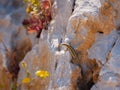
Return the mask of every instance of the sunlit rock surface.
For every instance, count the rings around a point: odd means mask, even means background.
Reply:
[[[119,51],[120,45],[120,36],[119,32],[120,26],[120,0],[53,0],[54,2],[52,9],[53,15],[53,19],[50,24],[48,30],[42,32],[40,39],[36,39],[35,34],[27,34],[21,23],[24,18],[26,17],[25,8],[21,0],[2,0],[0,3],[0,74],[1,78],[0,81],[0,90],[7,90],[11,89],[12,85],[12,78],[13,76],[17,78],[17,90],[28,90],[26,89],[33,90],[120,90],[120,72],[119,67],[120,55]],[[75,49],[79,56],[79,62],[71,63],[72,58],[70,53],[65,46],[60,47],[59,45],[62,43],[66,43],[71,45]],[[35,73],[38,70],[46,70],[50,73],[49,77],[43,79],[36,76]],[[28,75],[27,72],[32,80],[30,84],[22,84],[22,80]],[[26,69],[21,66],[22,62],[25,62],[27,65]]]
[[[113,1],[115,0],[107,0],[109,1],[101,0],[67,0],[65,1],[55,0],[53,7],[55,12],[54,13],[53,19],[50,24],[48,31],[43,31],[40,39],[39,40],[39,44],[38,44],[32,48],[32,49],[26,56],[23,60],[24,61],[28,64],[29,66],[30,62],[40,64],[38,65],[31,64],[28,69],[29,69],[32,74],[32,78],[36,79],[30,84],[31,90],[34,88],[39,90],[39,88],[43,90],[87,90],[94,89],[94,84],[98,82],[98,83],[103,81],[104,77],[101,77],[101,78],[100,82],[98,76],[102,71],[102,65],[107,63],[106,62],[111,58],[111,54],[110,52],[112,49],[119,36],[118,31],[115,30],[119,28],[119,4],[120,4],[119,0]],[[66,47],[59,47],[60,42],[61,43],[68,43],[72,45],[77,51],[79,55],[80,61],[79,65],[82,66],[80,67],[75,64],[70,63],[71,57],[69,52],[65,51]],[[48,70],[50,73],[50,77],[49,77],[42,81],[40,78],[35,78],[35,72],[35,71],[39,69]],[[21,66],[21,69],[19,73],[18,83],[21,83],[22,80],[25,76],[26,75],[23,68]],[[109,89],[118,83],[113,81],[113,86],[111,86],[111,81],[107,84]],[[24,90],[28,86],[24,85],[23,84],[20,88]],[[43,49],[44,47],[44,53],[43,51],[42,53]],[[110,73],[110,75],[115,75]],[[117,80],[117,77],[115,76],[116,80]],[[114,76],[113,78],[109,79],[113,80]],[[101,52],[104,51],[103,53]]]
[[[119,48],[120,46],[120,36],[119,31],[115,31],[117,35],[114,36],[117,36],[115,41],[115,38],[114,41],[112,39],[111,41],[114,42],[114,46],[113,44],[112,46],[109,50],[108,48],[109,52],[103,51],[102,49],[98,51],[100,51],[104,52],[102,53],[106,52],[105,60],[106,59],[104,62],[106,63],[103,63],[104,65],[101,70],[99,74],[99,79],[98,83],[94,86],[93,86],[91,90],[97,90],[95,89],[101,90],[101,85],[102,87],[102,89],[105,90],[109,90],[111,87],[111,90],[115,90],[114,89],[118,90],[120,89],[119,84],[120,86],[120,78],[119,80],[120,76],[120,72],[119,67],[120,69],[120,62],[119,64],[120,58]],[[101,63],[102,61],[102,59],[96,58],[96,60],[100,60]],[[98,52],[101,57],[105,57],[100,53]],[[103,43],[104,45],[101,46],[105,46],[104,42],[104,41],[102,42],[101,40],[101,44]],[[98,44],[95,45],[98,46],[98,49],[100,45],[96,45]],[[108,39],[106,42],[109,41]],[[111,37],[110,37],[111,39],[113,38]],[[104,39],[105,38],[101,39],[104,40]],[[110,36],[109,34],[108,37]],[[91,49],[92,51],[92,48]],[[96,50],[97,52],[97,49]]]
[[[21,23],[25,16],[25,12],[24,7],[21,1],[22,0],[2,0],[4,1],[0,1],[0,78],[1,76],[0,83],[0,90],[11,90],[11,89],[13,86],[13,81],[12,83],[13,78],[17,78],[17,76],[19,69],[19,62],[23,59],[25,55],[31,48],[31,42],[28,35],[27,36],[26,32]]]
[[[11,86],[10,87],[11,83],[11,76],[9,72],[8,72],[4,66],[3,59],[4,61],[3,57],[4,58],[2,54],[1,53],[0,51],[0,78],[1,76],[0,85],[0,89],[3,90],[9,90]]]
[[[32,78],[35,78],[35,72],[40,69],[41,70],[46,70],[50,72],[50,77],[43,80],[44,79],[36,78],[31,84],[31,90],[35,89],[37,90],[41,89],[42,90],[68,90],[77,89],[77,84],[76,82],[72,81],[71,82],[71,78],[75,79],[75,81],[77,81],[78,76],[79,77],[81,78],[81,69],[77,66],[71,65],[70,60],[71,58],[69,52],[66,52],[62,50],[66,48],[62,48],[62,46],[60,51],[58,47],[58,46],[61,42],[62,44],[62,39],[64,39],[64,35],[65,33],[68,20],[72,12],[73,4],[74,0],[69,0],[63,1],[65,0],[59,1],[61,0],[56,0],[54,3],[54,7],[57,12],[50,24],[48,32],[44,31],[42,33],[40,41],[39,39],[39,44],[36,45],[26,56],[23,61],[25,61],[29,67],[28,68],[29,71],[32,71]],[[23,71],[22,66],[21,69],[19,73],[18,83],[21,83],[22,79],[24,78],[26,74]],[[28,87],[23,85],[20,88],[23,90]],[[77,77],[73,77],[76,75],[72,74],[74,72],[79,74],[77,75],[75,76]],[[75,71],[74,69],[76,68],[77,70]],[[74,82],[74,86],[73,83],[73,82]],[[31,65],[30,63],[31,61]],[[79,72],[76,72],[77,71]]]
[[[99,63],[99,61],[103,64],[105,64],[106,63],[108,59],[107,60],[108,55],[114,46],[114,45],[116,42],[119,36],[117,31],[112,31],[109,35],[101,37],[101,38],[96,40],[95,44],[93,44],[91,48],[90,48],[88,52],[89,58],[99,60],[98,63]]]

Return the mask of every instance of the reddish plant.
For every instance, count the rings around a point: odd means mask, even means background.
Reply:
[[[26,4],[26,12],[27,12],[29,17],[26,19],[24,19],[22,24],[24,25],[27,30],[28,34],[29,33],[37,32],[37,36],[35,37],[39,38],[42,31],[43,30],[47,30],[49,24],[52,18],[51,17],[51,0],[26,0],[24,1]]]

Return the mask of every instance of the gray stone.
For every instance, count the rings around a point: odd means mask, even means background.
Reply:
[[[94,59],[98,60],[103,64],[107,63],[106,62],[106,59],[108,55],[108,53],[112,50],[113,46],[117,40],[118,38],[118,36],[117,31],[112,31],[110,35],[106,36],[105,36],[102,38],[96,41],[93,45],[88,51],[88,55],[90,59]]]

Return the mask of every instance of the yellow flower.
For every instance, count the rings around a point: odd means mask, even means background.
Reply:
[[[22,62],[22,66],[24,69],[27,65],[26,62]]]
[[[23,79],[22,82],[23,84],[28,83],[30,83],[31,79],[28,77],[27,77]]]
[[[47,71],[40,70],[36,71],[35,75],[42,78],[45,78],[49,76],[49,72]]]
[[[28,13],[29,13],[34,10],[32,8],[29,4],[29,6],[27,6],[26,11]]]

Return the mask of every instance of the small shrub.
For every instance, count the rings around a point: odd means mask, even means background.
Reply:
[[[39,38],[41,33],[43,29],[46,30],[47,30],[49,24],[52,18],[51,17],[51,4],[52,4],[51,0],[24,0],[24,1],[26,5],[26,11],[28,14],[28,18],[24,19],[23,23],[22,23],[25,27],[26,28],[28,33],[30,33],[37,32],[37,36],[35,37]]]

